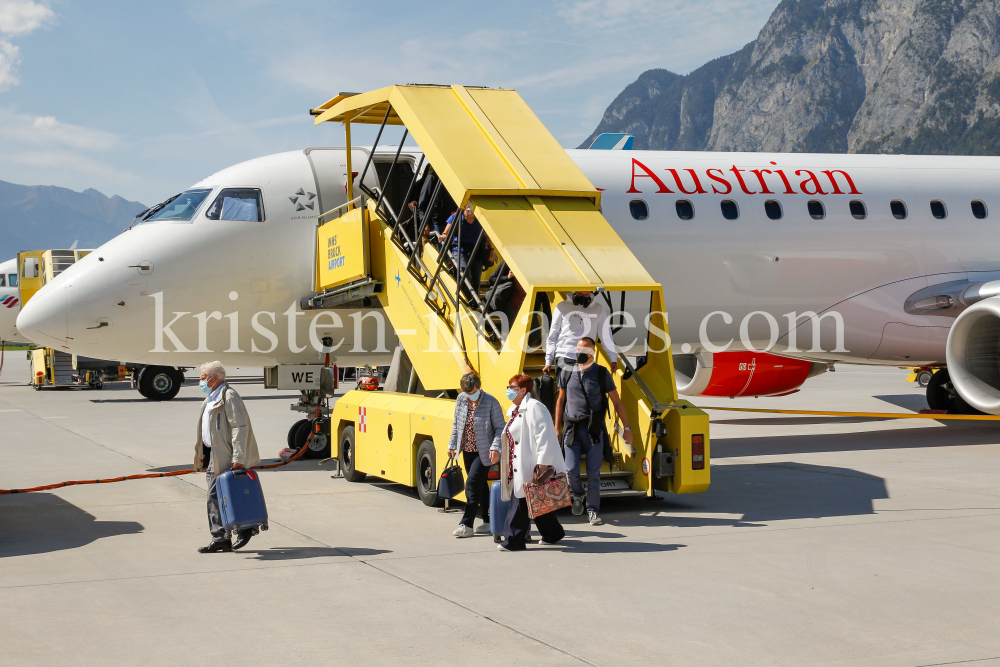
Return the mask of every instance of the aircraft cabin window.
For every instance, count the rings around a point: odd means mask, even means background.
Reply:
[[[945,205],[942,201],[938,200],[930,201],[930,206],[931,212],[934,218],[939,219],[945,219],[947,216],[947,211]]]
[[[206,217],[211,220],[247,221],[260,222],[264,221],[264,212],[261,191],[256,188],[226,188],[221,191],[206,212]]]
[[[907,219],[907,209],[905,203],[899,200],[893,200],[890,204],[891,214],[897,219]]]
[[[766,216],[772,220],[780,220],[783,215],[781,204],[775,200],[767,200],[764,205]]]
[[[987,209],[985,203],[979,200],[975,200],[971,202],[971,206],[974,217],[978,219],[984,219],[988,216]]]
[[[867,215],[866,207],[863,201],[857,200],[852,200],[849,204],[850,212],[855,219],[863,220],[866,219]]]
[[[739,209],[737,203],[732,200],[723,200],[720,204],[721,211],[724,218],[728,220],[734,220],[739,218]]]
[[[142,220],[143,223],[158,222],[185,222],[191,220],[202,203],[213,190],[209,188],[186,191],[152,208],[150,213]]]
[[[816,220],[821,220],[825,218],[825,208],[822,202],[817,200],[810,200],[807,204],[807,208],[810,216]]]
[[[630,201],[629,205],[630,213],[635,220],[646,220],[648,217],[648,207],[645,201],[637,199]]]
[[[688,200],[681,199],[676,201],[675,206],[676,212],[679,218],[683,220],[690,220],[694,218],[694,208],[691,202]]]
[[[9,286],[14,287],[18,286],[18,277],[16,273],[12,274],[8,274],[8,282]]]

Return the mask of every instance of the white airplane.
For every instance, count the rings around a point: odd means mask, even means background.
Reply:
[[[602,193],[602,213],[664,290],[681,392],[690,395],[781,395],[796,391],[806,379],[839,362],[901,366],[945,366],[927,389],[931,408],[1000,413],[1000,298],[1000,252],[991,226],[1000,213],[994,178],[1000,158],[979,157],[673,152],[618,150],[569,150],[569,154]],[[333,148],[315,148],[258,158],[220,171],[139,217],[133,227],[88,255],[38,292],[19,314],[18,329],[35,342],[83,355],[170,367],[191,366],[215,358],[234,364],[271,365],[316,362],[322,336],[335,329],[343,342],[336,353],[339,363],[387,364],[398,341],[390,330],[379,338],[371,308],[303,312],[300,304],[314,286],[316,216],[346,202],[346,151]],[[364,184],[385,190],[398,207],[421,154],[404,150],[390,183],[382,183],[396,149],[377,151]],[[355,148],[352,165],[364,165],[368,152]]]
[[[16,258],[0,263],[0,342],[26,343],[31,342],[16,330],[16,319],[20,311],[20,297],[18,287],[18,270]]]

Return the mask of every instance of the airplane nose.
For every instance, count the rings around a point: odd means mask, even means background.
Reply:
[[[67,309],[65,287],[53,285],[48,289],[44,289],[35,294],[22,308],[16,320],[17,329],[21,334],[38,345],[65,349],[69,347],[67,336]]]

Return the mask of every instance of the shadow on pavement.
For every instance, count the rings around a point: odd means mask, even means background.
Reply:
[[[945,422],[946,428],[929,427],[925,426],[912,428],[849,433],[781,435],[716,439],[712,441],[711,455],[713,459],[769,455],[780,455],[821,452],[835,452],[995,444],[1000,443],[1000,431],[995,423],[951,421]],[[771,420],[756,420],[759,426],[768,426]]]
[[[868,515],[874,514],[874,501],[889,498],[884,478],[845,468],[788,462],[774,463],[721,465],[712,469],[712,484],[706,493],[689,496],[670,496],[668,500],[655,503],[640,500],[622,501],[602,505],[602,516],[614,526],[655,526],[700,527],[712,526],[759,527],[766,522],[797,519]],[[688,513],[736,514],[740,518],[691,517]]]
[[[15,501],[4,501],[0,513],[0,558],[47,553],[78,548],[100,539],[120,535],[137,534],[145,529],[140,523],[127,521],[99,521],[93,515],[53,494],[37,493]]]
[[[646,553],[675,551],[686,546],[682,544],[663,544],[643,542],[616,541],[612,542],[587,542],[568,539],[563,539],[554,547],[542,547],[556,549],[569,553],[583,553],[587,554],[608,553]]]
[[[379,555],[393,552],[389,550],[343,547],[338,548],[322,547],[296,547],[294,548],[282,548],[254,551],[246,551],[242,553],[254,553],[256,560],[268,561],[289,560],[329,557],[354,557]]]

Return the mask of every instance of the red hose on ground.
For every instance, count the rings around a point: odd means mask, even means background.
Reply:
[[[192,469],[158,473],[149,473],[102,479],[67,481],[53,484],[22,489],[0,489],[0,495],[9,494],[30,493],[76,485],[109,483],[140,479],[180,476],[204,471],[196,470]],[[300,458],[309,447],[314,433],[310,433],[303,447],[293,456],[286,461],[272,464],[254,466],[250,469],[269,469],[284,466]]]

